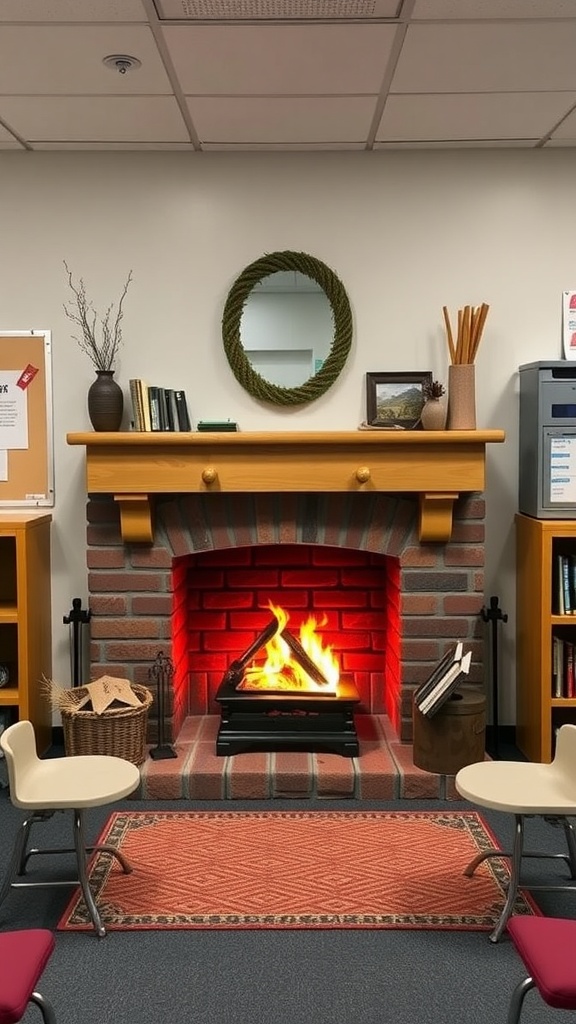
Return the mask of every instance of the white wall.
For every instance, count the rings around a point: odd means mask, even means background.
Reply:
[[[53,607],[54,677],[70,684],[68,629],[61,622],[76,595],[86,604],[84,449],[66,446],[66,432],[87,430],[86,393],[94,369],[73,339],[62,306],[71,298],[62,262],[65,258],[75,277],[83,276],[89,296],[99,312],[118,299],[129,269],[134,278],[125,303],[124,340],[116,376],[127,392],[130,376],[186,389],[193,419],[234,418],[244,430],[355,429],[365,415],[365,372],[432,369],[435,377],[447,379],[447,355],[441,309],[488,302],[491,306],[477,362],[477,426],[506,430],[506,444],[488,446],[486,598],[497,594],[509,621],[502,627],[501,722],[514,722],[514,516],[517,501],[518,365],[526,361],[561,358],[561,291],[576,287],[576,152],[508,150],[319,154],[0,153],[0,330],[51,329],[53,345],[54,425],[56,499],[53,530]],[[325,261],[343,279],[356,317],[353,350],[341,378],[322,399],[298,410],[263,406],[243,392],[228,367],[220,337],[221,315],[228,289],[243,267],[264,253],[284,249],[303,250]]]

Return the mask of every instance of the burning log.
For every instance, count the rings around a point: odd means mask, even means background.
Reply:
[[[290,648],[294,656],[300,665],[313,681],[320,685],[329,686],[330,684],[320,669],[309,656],[300,642],[288,629],[283,629],[282,636]]]
[[[241,681],[245,670],[248,664],[261,648],[267,644],[277,633],[280,625],[278,619],[274,617],[257,637],[245,652],[239,658],[232,661],[223,678],[223,682],[229,682],[235,685]]]

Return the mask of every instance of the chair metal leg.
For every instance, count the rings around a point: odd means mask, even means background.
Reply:
[[[514,990],[511,999],[509,1006],[507,1020],[507,1024],[518,1024],[524,1000],[527,992],[535,987],[535,983],[532,977],[529,976],[519,983]]]
[[[569,818],[565,817],[563,820],[563,825],[568,851],[568,863],[570,870],[571,879],[576,879],[576,836],[573,823]]]
[[[29,834],[29,824],[26,820],[18,830],[12,853],[0,890],[0,905],[3,903],[12,886],[13,882],[21,867],[24,855],[27,838]]]
[[[23,822],[17,833],[15,843],[5,875],[0,888],[0,907],[11,888],[45,888],[80,885],[81,890],[91,919],[99,937],[104,937],[106,932],[89,885],[87,867],[88,855],[94,853],[104,853],[113,856],[118,862],[125,874],[133,872],[132,866],[123,854],[113,846],[106,844],[99,844],[87,847],[85,843],[83,810],[74,810],[73,830],[74,846],[40,849],[27,849],[32,826],[38,822],[47,820],[56,812],[52,811],[43,811],[35,812]],[[16,881],[17,876],[25,875],[28,861],[32,856],[38,856],[72,852],[76,853],[77,877],[69,880],[41,881]]]
[[[40,1010],[45,1024],[57,1024],[55,1012],[50,1002],[40,993],[35,991],[30,995],[30,1001],[36,1004]]]
[[[523,851],[524,833],[524,816],[516,814],[515,819],[515,830],[510,868],[510,876],[505,903],[498,921],[489,937],[491,942],[495,943],[499,941],[514,907],[518,891]]]
[[[92,922],[99,938],[106,937],[106,931],[98,910],[89,884],[87,870],[87,853],[84,841],[83,815],[81,810],[75,810],[73,830],[77,864],[79,884]]]

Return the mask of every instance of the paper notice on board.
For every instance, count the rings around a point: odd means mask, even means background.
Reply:
[[[0,481],[4,482],[8,480],[8,454],[7,450],[0,450]]]
[[[28,418],[27,391],[18,386],[21,376],[21,371],[15,370],[5,370],[0,372],[0,449],[28,449]]]
[[[550,499],[551,503],[555,502],[562,503],[576,502],[576,437],[551,437],[550,454]]]

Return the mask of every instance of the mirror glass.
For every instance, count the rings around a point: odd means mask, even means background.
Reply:
[[[330,304],[321,287],[309,277],[297,271],[277,271],[255,285],[245,304],[242,315],[240,335],[243,348],[252,368],[272,383],[291,388],[302,385],[322,367],[330,351],[334,333],[334,323]]]
[[[243,270],[228,294],[222,320],[222,337],[229,364],[237,380],[253,397],[279,405],[297,405],[317,399],[332,385],[342,370],[350,349],[352,337],[352,314],[346,291],[335,273],[323,262],[305,253],[284,251],[269,254],[255,261]]]

